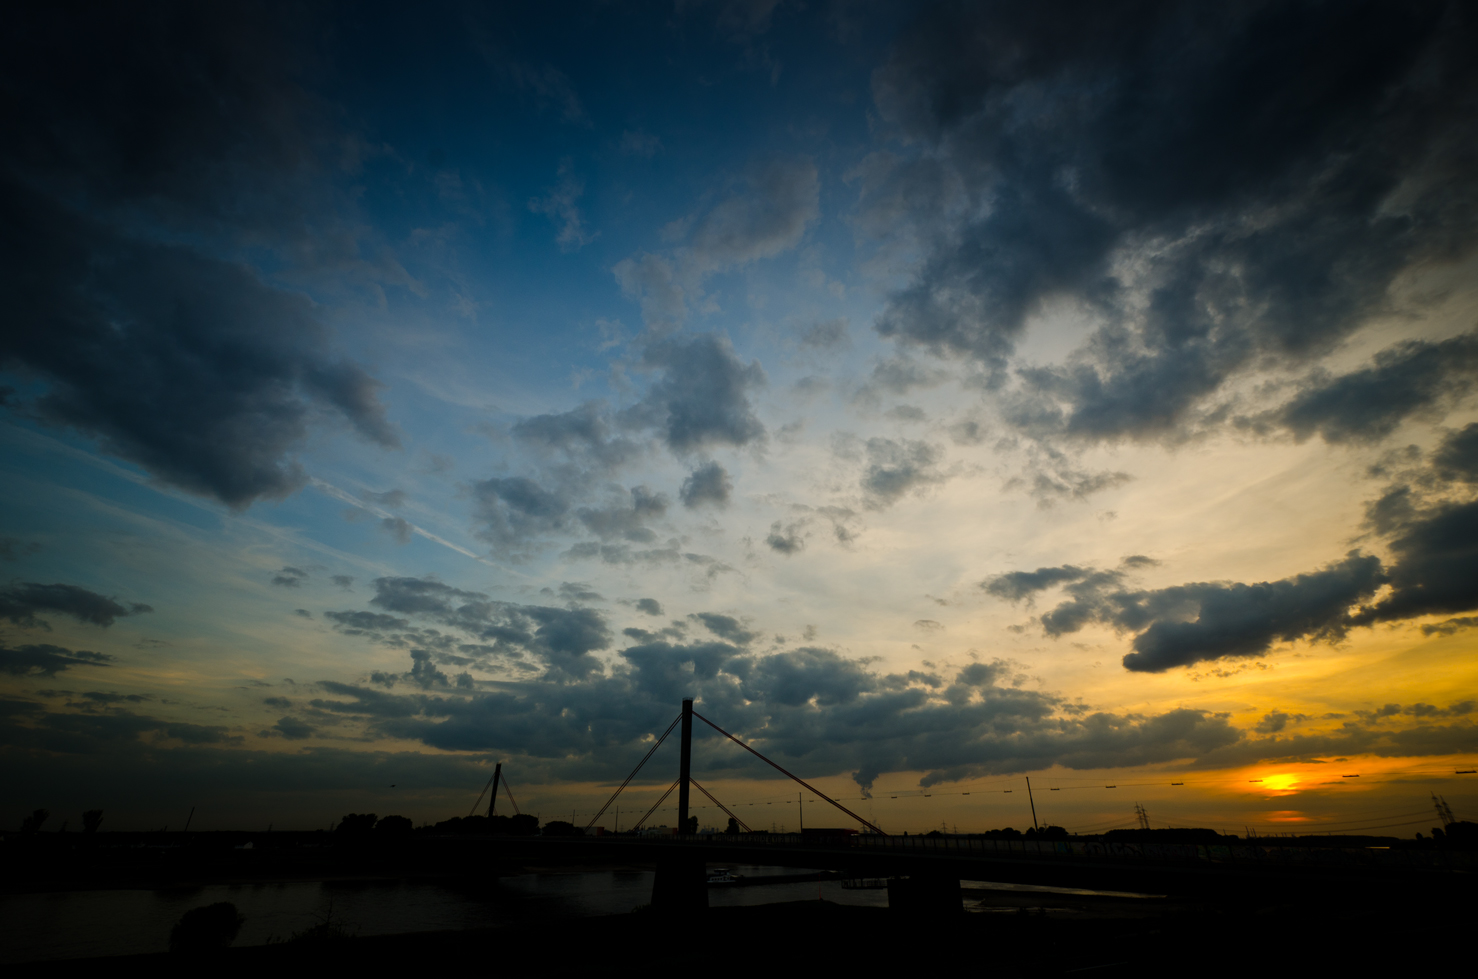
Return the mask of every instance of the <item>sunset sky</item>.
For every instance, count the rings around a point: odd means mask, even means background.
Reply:
[[[1120,3],[884,4],[740,0],[654,4],[42,4],[16,15],[0,40],[0,195],[5,325],[0,334],[0,737],[5,827],[44,807],[57,822],[102,807],[108,829],[194,828],[321,828],[350,810],[434,820],[465,814],[499,760],[523,809],[584,823],[692,695],[700,712],[894,832],[1030,826],[1027,774],[1040,820],[1083,832],[1132,825],[1140,802],[1156,826],[1410,834],[1436,826],[1431,793],[1476,819],[1478,719],[1478,12],[1465,3]],[[710,735],[695,742],[695,776],[757,828],[796,828],[795,786]],[[676,777],[676,746],[665,746],[621,802],[624,825]],[[845,823],[806,804],[807,825]]]

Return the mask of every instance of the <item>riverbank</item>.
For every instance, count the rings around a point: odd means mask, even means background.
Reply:
[[[814,900],[746,907],[713,908],[690,916],[667,916],[648,911],[575,920],[524,921],[515,926],[295,942],[231,949],[201,957],[160,954],[74,960],[68,965],[151,969],[207,966],[219,970],[321,967],[390,969],[484,965],[502,971],[517,969],[557,975],[621,968],[748,971],[820,966],[847,971],[904,966],[914,970],[979,970],[998,976],[1226,974],[1253,971],[1276,976],[1305,972],[1362,974],[1381,963],[1402,961],[1418,938],[1457,937],[1458,909],[1438,909],[1421,914],[1395,909],[1316,909],[1274,906],[1233,911],[1172,907],[1155,916],[1078,918],[1029,912],[911,918],[885,908],[851,907]]]

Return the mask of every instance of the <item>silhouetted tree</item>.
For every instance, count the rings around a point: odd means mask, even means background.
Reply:
[[[202,952],[224,949],[232,943],[239,932],[243,919],[234,905],[228,902],[220,902],[187,911],[171,931],[169,945],[171,952]]]
[[[84,833],[94,833],[98,831],[103,818],[103,810],[99,809],[85,811],[82,815]]]
[[[725,830],[726,834],[736,835],[742,832],[740,825],[735,817],[730,816]]]
[[[542,836],[583,836],[583,831],[568,821],[554,820],[545,823],[542,829]]]
[[[1045,826],[1038,829],[1027,830],[1024,835],[1028,838],[1055,840],[1061,839],[1064,840],[1068,838],[1070,834],[1062,827],[1058,826]]]
[[[50,815],[49,811],[44,809],[36,809],[31,815],[24,818],[21,827],[22,833],[34,833],[39,831],[42,825],[46,822]]]
[[[409,818],[397,815],[389,815],[378,820],[374,827],[375,837],[394,838],[410,837],[414,827]]]
[[[343,838],[356,838],[368,835],[373,829],[378,818],[374,813],[364,814],[357,814],[351,813],[345,815],[335,830],[336,836]]]
[[[539,830],[539,822],[537,817],[526,813],[508,817],[507,832],[511,835],[536,835]]]

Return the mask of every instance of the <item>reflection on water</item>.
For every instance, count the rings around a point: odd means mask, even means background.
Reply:
[[[246,919],[235,945],[252,945],[284,940],[328,919],[353,934],[370,935],[486,927],[535,918],[574,917],[626,913],[650,901],[654,874],[642,871],[598,871],[574,873],[544,873],[452,883],[383,881],[215,885],[175,890],[105,890],[0,896],[0,963],[166,951],[170,929],[187,910],[221,901],[233,902]],[[740,906],[821,898],[842,905],[887,906],[886,891],[845,891],[836,880],[709,889],[711,907]],[[751,877],[806,873],[793,868],[729,865],[735,873]]]

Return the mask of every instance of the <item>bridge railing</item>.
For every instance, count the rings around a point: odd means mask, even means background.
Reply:
[[[1478,851],[1398,848],[1172,844],[998,839],[964,836],[886,836],[873,834],[817,838],[793,834],[758,834],[649,837],[648,841],[682,844],[702,843],[751,847],[805,847],[810,849],[888,851],[989,858],[1064,861],[1120,861],[1140,863],[1350,866],[1383,867],[1423,867],[1478,870]]]

